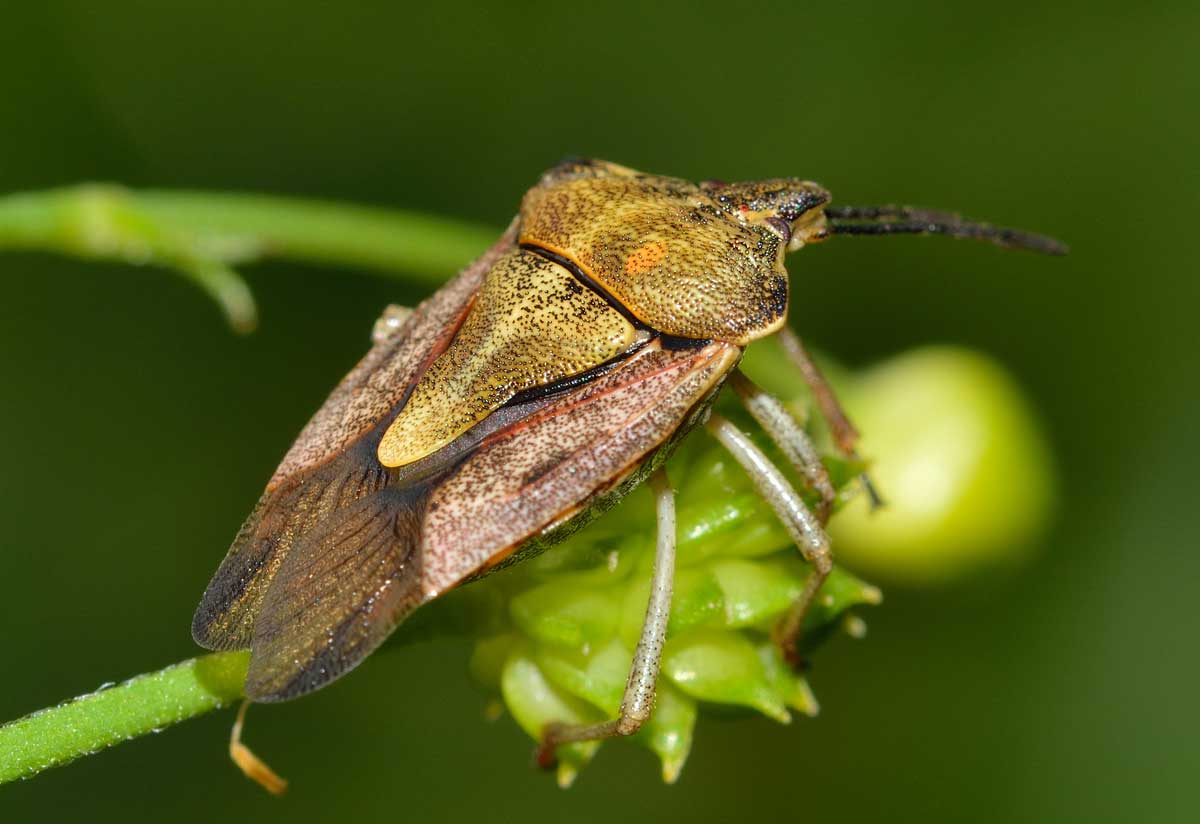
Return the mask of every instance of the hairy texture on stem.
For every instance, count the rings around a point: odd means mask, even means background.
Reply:
[[[45,769],[67,763],[77,758],[235,702],[241,698],[249,656],[248,652],[228,652],[208,655],[175,664],[159,671],[138,676],[118,685],[106,687],[51,708],[39,711],[0,727],[0,784],[31,776]]]

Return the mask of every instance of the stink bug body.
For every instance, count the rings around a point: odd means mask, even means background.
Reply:
[[[455,586],[540,550],[584,524],[644,479],[651,478],[657,501],[659,536],[650,601],[619,718],[605,724],[547,729],[544,755],[563,742],[631,733],[649,716],[670,603],[674,541],[673,496],[661,465],[680,438],[704,424],[743,466],[815,569],[804,592],[776,630],[776,641],[791,654],[804,616],[832,563],[824,528],[833,488],[807,436],[783,407],[736,370],[744,346],[777,332],[812,387],[842,451],[853,454],[855,433],[799,342],[785,327],[789,285],[783,255],[836,234],[944,233],[1056,253],[1062,248],[1049,239],[907,208],[831,209],[827,192],[816,184],[791,178],[736,184],[690,182],[648,175],[599,161],[569,161],[549,171],[526,195],[516,220],[490,250],[414,311],[390,311],[376,326],[374,347],[331,395],[288,452],[206,591],[193,621],[193,636],[205,648],[251,650],[246,695],[257,702],[289,699],[321,687],[357,665],[412,611]],[[815,513],[745,434],[708,408],[726,381],[823,501]]]

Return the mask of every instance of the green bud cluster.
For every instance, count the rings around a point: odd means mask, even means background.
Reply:
[[[794,714],[815,715],[818,705],[806,681],[786,664],[770,636],[771,629],[800,593],[810,572],[767,504],[755,492],[747,475],[713,440],[698,433],[687,440],[665,465],[677,496],[677,561],[670,620],[654,714],[633,739],[659,756],[664,781],[676,780],[691,748],[700,703],[748,708],[787,724]],[[548,552],[496,575],[474,589],[494,606],[486,634],[477,636],[470,667],[476,679],[496,692],[517,723],[535,740],[550,722],[589,723],[616,718],[646,610],[655,545],[653,496],[642,486],[597,521]],[[839,568],[826,581],[805,627],[805,652],[841,625],[861,635],[862,621],[848,619],[850,607],[880,602],[880,591]],[[599,742],[584,742],[558,748],[558,781],[567,786],[598,749]],[[721,413],[736,419],[783,468],[787,462],[738,409],[722,404]],[[856,467],[830,460],[830,468],[848,482]]]
[[[1043,524],[1053,496],[1051,461],[1034,415],[1018,387],[999,365],[985,356],[957,347],[927,348],[893,358],[856,377],[827,364],[827,371],[864,430],[863,451],[888,504],[882,512],[868,514],[854,478],[866,467],[835,456],[826,433],[812,419],[812,400],[778,345],[767,339],[751,347],[741,367],[757,382],[784,400],[801,421],[808,421],[839,495],[831,525],[836,556],[873,575],[906,584],[947,582],[990,562],[1020,560]],[[665,466],[677,494],[677,561],[671,616],[654,714],[633,739],[659,756],[665,781],[677,779],[691,748],[700,705],[746,707],[785,724],[796,714],[815,715],[818,705],[804,677],[785,664],[769,632],[801,590],[810,571],[774,515],[737,464],[712,439],[699,432],[688,438]],[[616,717],[646,609],[655,539],[652,495],[645,488],[636,490],[609,513],[548,552],[467,589],[476,607],[470,633],[475,639],[471,670],[534,740],[550,722],[591,723]],[[805,656],[839,629],[858,637],[866,628],[852,608],[880,602],[880,590],[836,566],[808,619],[801,647]],[[813,504],[814,500],[779,451],[729,397],[720,400],[720,411],[747,431]],[[592,742],[559,747],[558,780],[568,786],[601,744]]]

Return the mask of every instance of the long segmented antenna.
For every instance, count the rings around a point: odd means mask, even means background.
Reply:
[[[847,206],[841,207],[829,207],[824,210],[831,234],[862,235],[919,234],[939,234],[953,237],[985,240],[1002,247],[1021,249],[1052,255],[1065,255],[1069,248],[1058,240],[1042,235],[965,219],[957,214],[920,209],[906,206],[887,205],[864,207]]]

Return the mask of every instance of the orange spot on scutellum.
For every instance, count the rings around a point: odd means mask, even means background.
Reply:
[[[651,269],[660,263],[667,256],[667,248],[661,241],[650,241],[633,250],[628,256],[625,263],[625,272],[629,275],[639,275]]]

